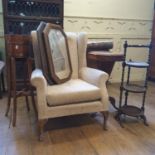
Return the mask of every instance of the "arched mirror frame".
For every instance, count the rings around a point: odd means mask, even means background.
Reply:
[[[65,34],[61,27],[57,25],[49,23],[47,23],[45,29],[44,28],[43,34],[45,41],[46,50],[45,50],[47,53],[47,57],[48,61],[47,61],[49,64],[49,68],[52,75],[54,81],[59,84],[60,83],[62,83],[70,79],[72,73],[72,69],[70,57],[68,44],[66,35]],[[48,36],[51,30],[52,29],[53,29],[61,31],[62,34],[64,38],[66,47],[67,57],[68,55],[68,60],[69,68],[70,72],[68,76],[61,79],[58,77],[55,71],[55,69],[52,56],[51,51],[50,43],[49,38],[49,36]]]

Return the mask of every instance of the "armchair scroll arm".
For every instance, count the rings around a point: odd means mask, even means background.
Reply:
[[[43,75],[42,71],[40,69],[36,69],[32,72],[31,77],[31,81],[32,85],[36,87],[41,86],[37,84],[39,83],[37,82],[42,82],[39,84],[46,85],[47,87],[47,83],[46,80]]]
[[[46,99],[47,83],[47,82],[44,76],[43,75],[42,71],[40,69],[36,69],[32,72],[31,77],[31,84],[36,87],[37,95],[37,100],[38,116],[41,120],[42,119],[46,110],[45,109],[47,105]]]
[[[108,111],[108,110],[109,97],[106,85],[106,83],[108,79],[109,75],[105,72],[95,69],[87,67],[83,67],[83,69],[82,67],[79,73],[80,78],[87,82],[96,86],[100,88],[100,92],[102,97],[102,101],[104,109]]]
[[[92,84],[98,87],[102,86],[99,84],[103,83],[106,83],[109,77],[109,76],[106,72],[98,70],[98,69],[91,68],[87,67],[83,67],[83,69],[82,67],[79,73],[80,78],[87,82]]]

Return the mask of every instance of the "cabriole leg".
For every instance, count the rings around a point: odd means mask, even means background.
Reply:
[[[102,112],[104,119],[103,126],[104,130],[107,130],[107,122],[109,114],[109,112],[107,111],[103,111],[105,112]]]
[[[46,119],[41,119],[43,120],[38,120],[38,129],[39,141],[42,141],[43,139],[44,127],[47,121]]]

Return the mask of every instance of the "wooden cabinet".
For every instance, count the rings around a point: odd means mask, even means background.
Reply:
[[[30,34],[32,30],[36,30],[41,21],[57,24],[63,27],[63,4],[64,4],[63,0],[3,0],[4,25],[5,39],[6,51],[7,73],[8,96],[8,101],[7,105],[6,116],[7,116],[9,111],[11,102],[11,98],[13,98],[13,126],[15,126],[16,122],[17,97],[21,96],[25,96],[27,107],[29,111],[28,96],[31,96],[33,105],[36,113],[34,101],[33,88],[30,83],[30,77],[32,70],[33,65],[32,60],[33,53],[31,43],[31,38]]]
[[[40,22],[43,21],[52,23],[60,25],[63,27],[63,13],[64,1],[62,0],[3,0],[4,23],[5,41],[6,46],[6,50],[7,66],[11,65],[10,64],[9,59],[10,61],[10,55],[16,58],[17,57],[23,57],[23,55],[27,54],[27,56],[32,56],[32,49],[27,49],[28,46],[26,44],[31,42],[30,32],[33,30],[36,30]],[[17,67],[17,74],[21,74],[19,73],[22,72],[22,62],[21,64],[17,64],[16,69]],[[28,40],[23,39],[24,38],[28,38]],[[12,71],[7,71],[10,72]]]
[[[31,30],[35,30],[40,22],[41,21],[49,22],[57,24],[62,26],[63,28],[63,4],[64,4],[63,0],[3,0],[4,18],[4,22],[5,34],[29,34]]]
[[[9,87],[10,83],[9,79],[11,79],[12,78],[8,76],[11,76],[12,72],[15,72],[16,76],[15,76],[17,81],[19,80],[23,80],[24,76],[28,76],[22,73],[24,72],[25,74],[24,67],[24,63],[22,60],[28,59],[33,56],[32,48],[31,43],[31,39],[30,34],[32,30],[36,30],[41,21],[48,22],[60,25],[62,28],[63,26],[63,16],[64,0],[2,0],[3,4],[4,25],[5,39],[6,51],[6,55],[8,82],[7,80],[8,85],[8,89],[12,89]],[[14,60],[20,59],[20,61],[15,61],[15,63],[16,71],[11,68],[11,59],[14,58]]]

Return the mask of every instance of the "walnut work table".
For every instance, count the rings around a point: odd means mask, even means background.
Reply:
[[[87,53],[87,62],[89,67],[96,68],[102,70],[106,72],[110,75],[114,66],[115,62],[118,61],[123,61],[124,59],[124,54],[122,53],[114,53],[107,51],[108,52],[102,51],[91,51]]]

